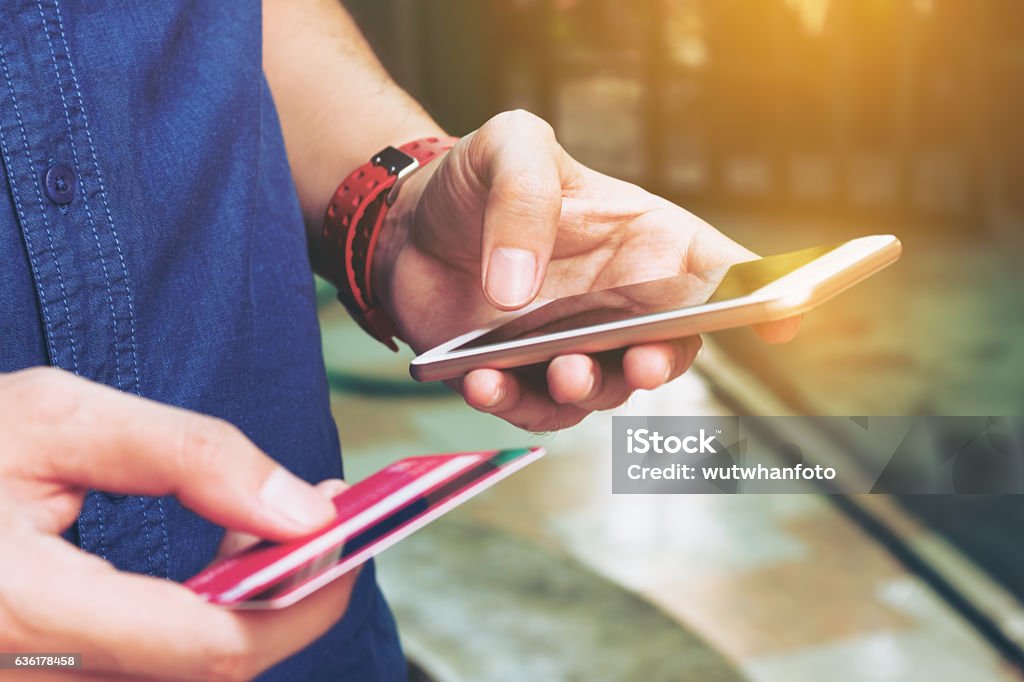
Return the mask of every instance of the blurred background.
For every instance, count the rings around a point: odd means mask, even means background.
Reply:
[[[346,0],[388,70],[453,134],[464,134],[505,108],[525,108],[551,121],[566,149],[582,162],[670,198],[761,253],[770,254],[872,233],[893,232],[905,242],[902,262],[807,317],[798,340],[781,347],[763,346],[746,329],[711,336],[695,370],[669,387],[635,397],[620,414],[1024,415],[1024,126],[1024,2],[1009,0]],[[1019,680],[1024,662],[1024,499],[1011,496],[840,496],[834,495],[613,497],[610,493],[610,415],[600,414],[563,433],[526,434],[469,409],[444,389],[407,380],[408,353],[397,357],[365,338],[321,287],[325,349],[349,476],[355,480],[395,458],[412,454],[535,443],[549,447],[549,457],[386,553],[379,564],[411,657],[435,680]],[[844,443],[823,433],[821,457],[852,457]]]

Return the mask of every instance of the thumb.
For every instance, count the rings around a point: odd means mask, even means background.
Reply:
[[[20,447],[11,448],[12,457],[25,459],[11,467],[25,484],[54,482],[124,494],[176,495],[185,506],[221,525],[277,540],[313,531],[335,518],[334,506],[326,497],[268,457],[233,426],[224,421],[132,396],[59,370],[29,370],[5,377],[0,384],[0,415],[52,413],[53,419],[23,418],[16,432]]]
[[[254,534],[235,531],[230,531],[225,534],[217,553],[216,559],[220,559],[237,553],[260,542],[261,538]],[[315,485],[315,490],[326,498],[331,500],[350,486],[340,479],[327,479]]]
[[[470,142],[469,155],[474,170],[488,191],[483,220],[481,267],[483,291],[489,302],[497,308],[506,310],[517,309],[531,302],[540,290],[555,242],[561,210],[563,174],[570,161],[555,139],[551,126],[539,118],[522,110],[497,115],[474,133]]]

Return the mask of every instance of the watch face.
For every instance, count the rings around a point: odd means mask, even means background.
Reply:
[[[394,147],[390,146],[377,153],[371,161],[375,165],[386,169],[389,175],[398,175],[404,170],[419,163],[414,157]]]

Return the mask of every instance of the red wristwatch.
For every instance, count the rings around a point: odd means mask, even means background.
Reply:
[[[395,323],[379,305],[372,292],[371,266],[376,243],[388,209],[394,202],[403,181],[416,170],[448,151],[458,139],[453,137],[431,137],[414,141],[397,148],[387,147],[374,156],[371,161],[356,169],[340,184],[327,208],[322,234],[327,253],[327,275],[338,288],[338,298],[361,327],[394,351],[399,349],[393,338],[399,337]]]

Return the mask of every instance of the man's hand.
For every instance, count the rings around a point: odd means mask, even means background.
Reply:
[[[134,679],[247,679],[303,648],[329,628],[346,609],[355,575],[351,574],[288,609],[270,612],[235,612],[212,606],[181,585],[155,578],[118,572],[111,565],[68,544],[58,535],[75,520],[87,489],[151,495],[175,495],[193,510],[221,525],[260,537],[284,539],[313,531],[335,517],[328,497],[281,468],[228,423],[126,395],[53,369],[35,369],[0,376],[0,611],[0,651],[82,652],[88,676],[103,680],[122,674]],[[334,482],[323,493],[336,492],[340,482]],[[239,543],[229,535],[224,544]]]
[[[549,124],[527,112],[502,113],[459,142],[445,157],[410,177],[389,214],[374,263],[375,288],[407,341],[418,352],[484,324],[504,310],[520,309],[539,295],[553,298],[685,273],[696,273],[757,257],[684,209],[630,184],[602,175],[577,163],[559,146]],[[591,411],[618,406],[635,390],[655,388],[687,371],[700,347],[699,337],[640,346],[598,356],[568,355],[553,359],[542,377],[519,371],[476,370],[455,384],[469,404],[531,430],[559,429],[575,424]],[[757,330],[769,341],[783,341],[795,334],[798,319],[764,326]]]
[[[389,213],[373,261],[374,290],[414,350],[421,351],[493,319],[500,311],[520,308],[538,295],[554,297],[707,269],[756,257],[690,213],[637,187],[594,172],[572,159],[558,144],[549,125],[524,111],[500,114],[460,142],[445,157],[410,176]],[[337,254],[326,255],[320,237],[326,205],[342,178],[384,147],[446,133],[388,77],[341,4],[333,0],[264,0],[264,67],[275,98],[309,235],[313,265],[320,268]],[[568,355],[554,359],[544,372],[479,370],[452,384],[470,404],[530,430],[551,430],[575,424],[591,411],[620,405],[636,388],[654,388],[686,371],[701,345],[697,337],[667,343],[649,344],[595,357]],[[794,333],[798,322],[789,320],[758,329],[769,340],[784,340]]]

